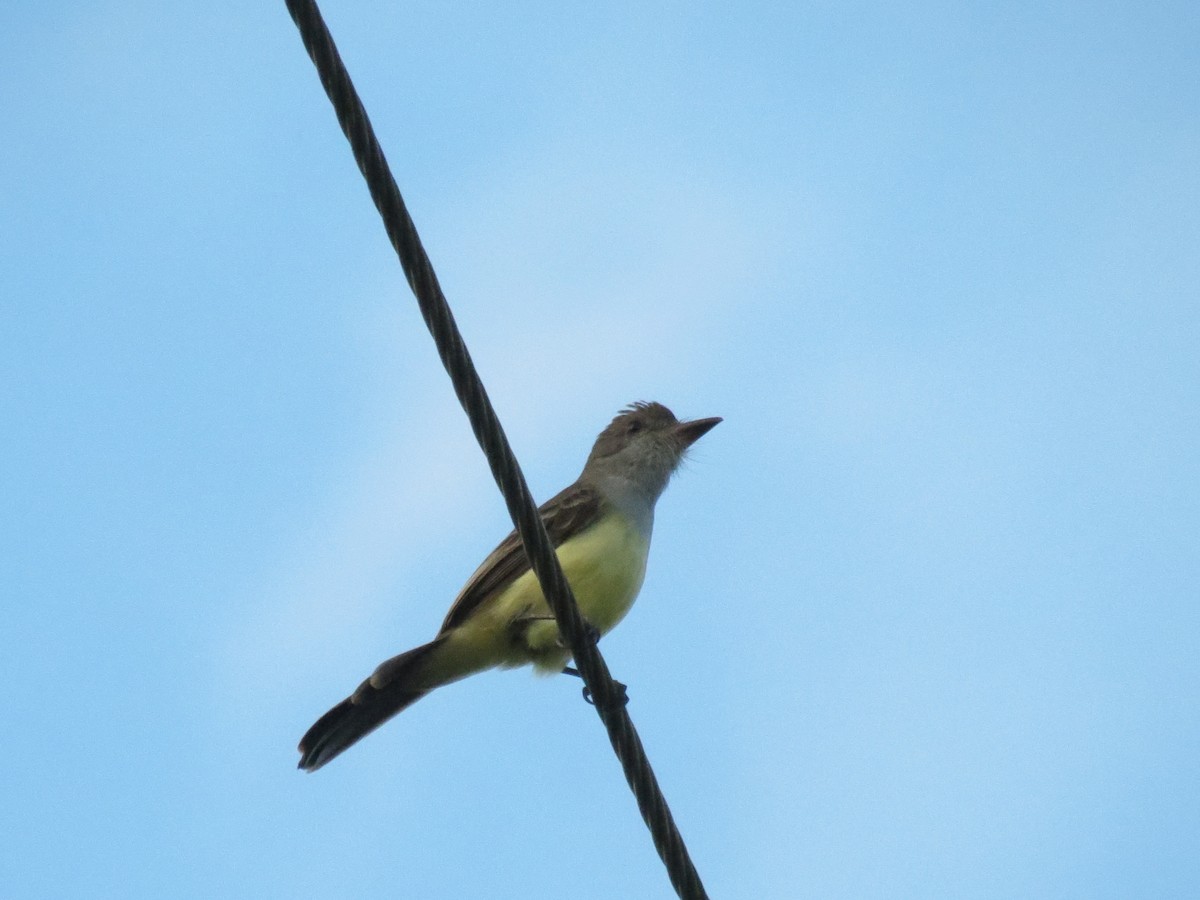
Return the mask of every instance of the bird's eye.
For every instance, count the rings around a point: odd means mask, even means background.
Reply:
[[[643,423],[637,419],[629,423],[628,430],[628,434],[635,434],[641,431],[643,427]]]

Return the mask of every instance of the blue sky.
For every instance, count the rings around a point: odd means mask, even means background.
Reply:
[[[490,13],[468,4],[327,4],[327,16],[535,494],[544,499],[575,477],[596,432],[629,400],[660,399],[682,416],[723,415],[661,501],[648,579],[635,611],[602,645],[712,896],[800,898],[1194,897],[1200,883],[1200,165],[1199,12],[1195,4],[511,4]],[[509,524],[284,5],[46,4],[1,12],[0,371],[3,627],[0,895],[15,897],[670,897],[669,888],[596,718],[571,680],[491,673],[434,694],[315,776],[294,770],[298,736],[385,657],[430,638],[460,584]]]

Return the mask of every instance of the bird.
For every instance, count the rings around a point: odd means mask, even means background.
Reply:
[[[598,637],[610,631],[625,616],[639,593],[645,574],[656,503],[690,447],[723,420],[719,417],[680,420],[662,403],[640,401],[623,408],[599,434],[578,478],[538,510],[589,631]],[[528,562],[520,538],[514,530],[483,560],[454,600],[437,634],[431,641],[384,661],[353,693],[319,718],[301,738],[299,769],[311,772],[320,768],[432,690],[488,669],[531,665],[542,674],[560,673],[571,655]]]

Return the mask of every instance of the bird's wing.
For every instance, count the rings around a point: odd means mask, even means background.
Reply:
[[[497,546],[472,575],[452,605],[438,635],[444,634],[467,620],[489,599],[499,594],[530,568],[520,539],[514,530]],[[597,489],[576,482],[542,505],[539,512],[553,547],[557,547],[594,524],[600,518],[603,500]]]

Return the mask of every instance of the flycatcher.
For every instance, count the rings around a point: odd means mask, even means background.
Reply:
[[[656,502],[690,446],[722,420],[717,417],[680,422],[663,404],[639,402],[627,407],[600,433],[577,481],[541,506],[540,515],[584,619],[601,634],[607,633],[626,615],[638,593],[645,573]],[[483,561],[456,598],[434,640],[383,662],[355,692],[321,717],[302,737],[300,769],[315,771],[431,690],[487,669],[531,664],[545,674],[561,671],[570,654],[514,531]]]

